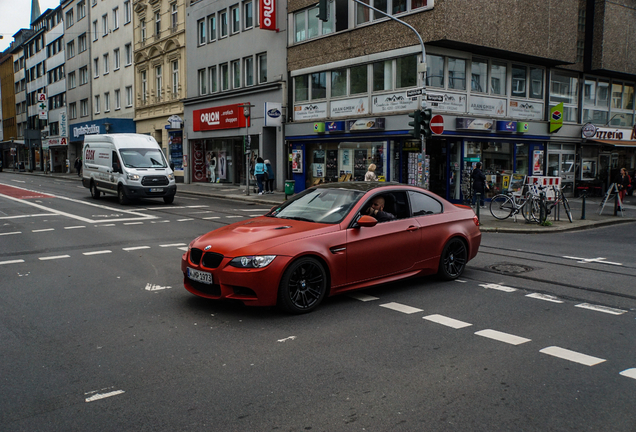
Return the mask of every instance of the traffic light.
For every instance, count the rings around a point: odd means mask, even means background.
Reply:
[[[328,4],[329,0],[319,0],[319,9],[318,14],[317,16],[319,20],[324,21],[328,21],[328,14],[329,16],[328,9]]]
[[[408,125],[414,128],[413,129],[410,133],[414,138],[419,139],[420,139],[421,133],[422,113],[420,110],[417,110],[413,112],[408,114],[409,117],[413,118],[413,121],[409,122]]]
[[[421,133],[425,138],[429,138],[432,136],[431,125],[432,113],[432,109],[426,108],[421,111],[420,121],[421,127]]]

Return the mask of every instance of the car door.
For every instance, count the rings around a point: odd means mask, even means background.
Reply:
[[[417,256],[412,252],[419,248],[420,238],[419,224],[410,215],[408,211],[400,213],[396,220],[379,223],[372,227],[362,227],[352,226],[347,231],[347,283],[355,283],[382,277],[407,271],[413,267]],[[361,209],[366,209],[369,200]],[[404,194],[404,192],[397,192],[393,194]]]
[[[443,214],[443,204],[432,196],[423,192],[408,191],[411,212],[416,222],[420,226],[421,241],[417,248],[412,250],[417,257],[416,266],[420,268],[430,268],[435,270],[438,265],[438,260],[448,235],[448,215]]]

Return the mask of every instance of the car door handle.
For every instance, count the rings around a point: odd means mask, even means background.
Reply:
[[[407,231],[415,231],[419,229],[419,227],[415,226],[409,226],[407,229]]]

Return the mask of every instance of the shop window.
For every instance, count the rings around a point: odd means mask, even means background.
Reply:
[[[339,69],[331,72],[331,97],[338,97],[347,95],[347,69]]]
[[[478,59],[473,59],[471,67],[471,91],[474,92],[487,93],[487,81],[488,65],[487,61]]]
[[[466,62],[464,59],[448,58],[448,88],[456,90],[466,90]]]
[[[373,92],[377,91],[392,90],[392,70],[393,62],[389,60],[373,63],[372,67],[373,73]]]
[[[363,65],[350,68],[350,94],[352,95],[364,93],[368,93],[368,69],[367,65]]]
[[[417,55],[410,55],[412,56],[403,57],[396,59],[396,88],[400,88],[415,87],[417,84]]]
[[[491,93],[497,95],[506,95],[507,66],[506,65],[493,62],[491,66]]]
[[[311,74],[311,99],[313,100],[326,98],[326,72],[315,73]]]

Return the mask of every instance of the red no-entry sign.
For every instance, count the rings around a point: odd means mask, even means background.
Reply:
[[[430,128],[432,133],[437,135],[441,135],[443,133],[444,129],[444,125],[443,116],[441,115],[436,115],[431,118]]]

